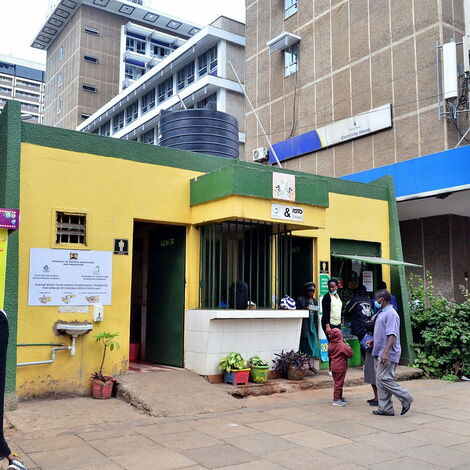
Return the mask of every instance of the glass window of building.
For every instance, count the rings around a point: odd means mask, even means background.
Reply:
[[[59,73],[57,77],[58,83],[58,87],[61,87],[63,84],[64,77],[62,73]]]
[[[298,4],[297,0],[284,0],[284,19],[288,18],[297,12],[298,8]]]
[[[136,101],[129,105],[126,109],[126,124],[128,124],[138,118],[138,101]]]
[[[12,84],[13,78],[11,77],[4,76],[0,75],[0,82],[4,83],[5,84]],[[0,65],[1,67],[1,62]]]
[[[212,75],[217,75],[217,46],[214,47],[202,54],[198,58],[198,75],[201,77],[208,73]]]
[[[217,97],[216,93],[213,94],[208,96],[202,100],[198,101],[196,105],[196,108],[201,109],[205,108],[209,103],[212,103],[217,101]]]
[[[292,74],[297,72],[298,64],[298,44],[294,44],[286,49],[284,52],[285,66],[285,78]]]
[[[15,92],[15,96],[36,101],[40,101],[39,100],[40,95],[35,93],[31,93],[21,90],[16,90]]]
[[[169,48],[161,46],[162,45],[151,44],[151,51],[150,55],[155,58],[163,58],[167,56],[172,51]]]
[[[82,87],[83,90],[89,92],[95,93],[97,90],[97,88],[95,86],[86,84],[83,84]]]
[[[107,121],[100,126],[99,130],[99,134],[103,136],[110,136],[110,121]]]
[[[62,101],[60,98],[57,100],[56,109],[57,114],[60,114],[62,109]]]
[[[145,70],[139,67],[127,64],[125,66],[125,78],[132,80],[136,80],[138,79],[144,74]]]
[[[234,291],[241,289],[247,290],[248,300],[254,302],[258,308],[271,309],[279,305],[280,298],[285,295],[294,296],[292,282],[292,234],[284,225],[238,220],[206,225],[200,228],[201,239],[200,248],[201,269],[200,274],[200,308],[234,308]]]
[[[145,113],[149,111],[155,107],[155,89],[150,90],[150,91],[143,95],[141,100],[142,113]]]
[[[58,54],[59,56],[59,60],[62,61],[64,56],[64,47],[62,46],[60,46]]]
[[[157,90],[158,99],[158,103],[165,101],[165,100],[173,95],[173,77],[171,77],[166,80],[160,84],[158,85]]]
[[[99,36],[100,34],[100,33],[99,29],[89,26],[84,26],[84,31],[89,34],[96,36]]]
[[[83,58],[86,62],[94,63],[94,64],[98,63],[98,58],[93,56],[88,55],[84,55]]]
[[[180,90],[184,88],[195,81],[195,63],[196,62],[192,61],[180,70],[177,73],[177,89]]]
[[[127,36],[126,39],[126,50],[142,54],[145,54],[146,48],[146,42],[144,41],[133,38]]]
[[[10,88],[4,87],[0,87],[0,92],[1,94],[11,96],[12,93],[12,89]]]
[[[17,79],[16,81],[16,85],[30,88],[37,90],[41,89],[40,88],[40,84],[23,80]]]
[[[22,107],[35,112],[39,112],[39,105],[37,105],[30,103],[21,102],[21,105]]]
[[[142,143],[153,144],[155,143],[155,129],[152,128],[152,129],[148,131],[141,135],[141,141]]]
[[[15,66],[12,64],[7,63],[3,62],[0,62],[0,73],[3,73],[11,75],[15,75]]]
[[[121,111],[113,117],[113,133],[117,133],[116,132],[124,127],[124,111]]]

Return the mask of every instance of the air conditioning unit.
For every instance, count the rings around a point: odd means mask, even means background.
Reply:
[[[268,159],[268,149],[264,147],[259,147],[261,148],[254,149],[252,154],[252,158],[254,162],[260,162],[264,161]]]

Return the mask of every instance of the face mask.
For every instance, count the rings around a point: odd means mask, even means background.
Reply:
[[[337,294],[337,290],[333,291],[332,290],[331,295],[336,295]]]
[[[377,301],[374,302],[376,308],[379,309],[383,308],[382,307],[382,305]]]

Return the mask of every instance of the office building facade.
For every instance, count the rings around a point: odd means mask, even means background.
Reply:
[[[12,99],[20,102],[23,119],[30,122],[43,123],[44,99],[44,85],[45,65],[9,56],[0,55],[0,112],[4,107],[7,100]]]
[[[44,123],[53,126],[74,129],[98,109],[118,94],[123,85],[125,64],[132,60],[130,48],[138,49],[138,39],[132,31],[126,31],[124,27],[128,22],[150,29],[149,45],[152,41],[168,44],[168,47],[162,46],[162,53],[175,48],[199,31],[199,27],[150,9],[138,2],[111,0],[61,0],[57,4],[32,42],[32,47],[47,50],[45,110]],[[156,64],[161,57],[151,57],[149,46],[148,53],[153,62],[144,64],[149,67]],[[128,40],[127,54],[124,46]]]
[[[233,65],[242,83],[244,78],[244,24],[222,16],[206,27],[174,51],[162,58],[152,69],[125,88],[122,92],[107,103],[83,123],[76,128],[81,131],[152,144],[159,144],[159,123],[161,111],[197,108],[204,108],[211,102],[215,103],[216,109],[230,114],[237,118],[239,125],[240,152],[244,153],[244,99],[243,92],[229,64]],[[144,56],[144,46],[139,58],[133,51],[133,67],[142,67],[152,58]],[[143,37],[147,34],[142,28],[128,23],[126,31],[140,31]]]

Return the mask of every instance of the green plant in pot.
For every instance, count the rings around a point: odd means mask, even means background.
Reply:
[[[309,369],[309,356],[306,354],[299,351],[292,350],[288,352],[275,353],[276,359],[273,361],[275,365],[275,370],[283,376],[288,378],[290,380],[303,380]]]
[[[219,369],[223,371],[224,375],[224,383],[229,383],[233,385],[246,384],[248,380],[250,370],[247,366],[246,360],[242,357],[240,353],[233,352],[222,358],[219,362]]]
[[[93,398],[105,399],[111,397],[115,379],[110,376],[103,375],[103,368],[107,351],[120,350],[120,344],[115,339],[119,334],[119,332],[112,333],[104,331],[93,336],[97,343],[103,344],[103,353],[101,363],[98,371],[97,371],[92,374],[92,394]]]
[[[263,383],[267,381],[269,370],[269,366],[268,362],[258,356],[254,356],[249,359],[249,361],[251,368],[251,380],[256,383]]]

